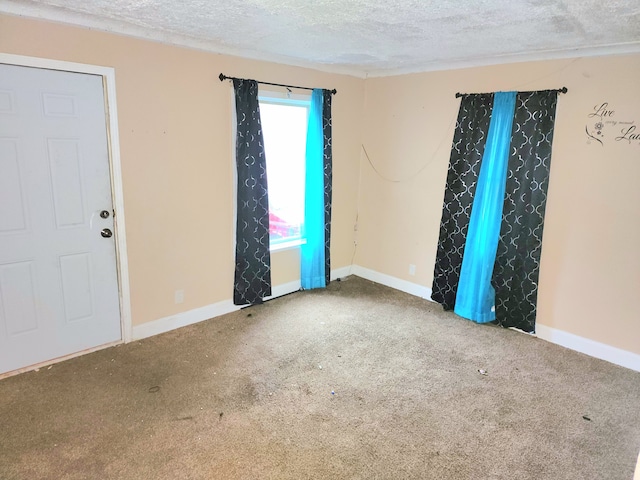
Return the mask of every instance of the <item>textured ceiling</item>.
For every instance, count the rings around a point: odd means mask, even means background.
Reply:
[[[362,76],[373,76],[528,60],[604,54],[640,52],[640,0],[291,0],[1,0],[0,11],[78,25],[212,51]]]

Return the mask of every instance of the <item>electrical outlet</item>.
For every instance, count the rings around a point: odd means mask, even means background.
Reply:
[[[413,276],[414,275],[416,274],[416,266],[414,264],[410,264],[409,267],[409,275]]]
[[[176,290],[174,296],[175,302],[176,304],[180,304],[184,303],[184,290]]]

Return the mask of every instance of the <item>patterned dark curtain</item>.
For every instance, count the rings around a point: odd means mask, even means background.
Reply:
[[[236,248],[235,259],[234,304],[241,305],[261,303],[263,298],[271,295],[271,280],[269,238],[269,214],[266,165],[258,99],[258,83],[253,80],[234,79],[237,125],[236,148],[237,188]]]
[[[460,107],[452,147],[446,185],[432,288],[432,299],[442,305],[446,311],[454,308],[462,261],[472,205],[489,127],[493,102],[493,94],[463,95]]]
[[[557,96],[557,91],[518,92],[513,126],[501,230],[492,282],[496,292],[496,321],[506,327],[515,327],[528,332],[535,332],[535,325],[540,257],[548,185]]]
[[[492,276],[492,285],[495,290],[495,311],[497,324],[507,327],[515,327],[528,332],[535,332],[535,325],[540,258],[555,116],[558,90],[517,93],[515,112],[511,134],[505,197],[497,253]],[[448,310],[454,309],[471,211],[492,110],[493,94],[463,95],[454,137],[447,179],[432,288],[432,299]]]
[[[332,201],[332,115],[331,111],[332,107],[332,92],[329,90],[323,90],[323,100],[322,117],[323,127],[324,145],[323,149],[324,153],[324,194],[325,216],[325,271],[326,285],[329,285],[331,272],[330,265],[330,247],[331,225]]]

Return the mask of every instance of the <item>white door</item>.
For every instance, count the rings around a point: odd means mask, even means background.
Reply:
[[[115,249],[114,228],[103,85],[101,76],[0,64],[0,374],[120,340],[121,332]]]

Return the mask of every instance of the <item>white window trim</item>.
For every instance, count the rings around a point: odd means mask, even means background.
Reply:
[[[310,108],[311,96],[311,91],[304,93],[296,93],[287,91],[285,92],[281,91],[267,90],[260,87],[258,97],[259,102],[277,103],[295,105],[305,105]]]

